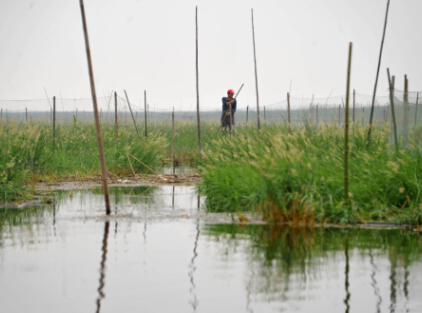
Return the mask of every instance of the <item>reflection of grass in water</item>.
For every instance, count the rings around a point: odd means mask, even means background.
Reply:
[[[32,207],[28,207],[23,209],[0,209],[0,248],[3,244],[3,237],[5,233],[9,233],[14,240],[20,241],[26,238],[26,241],[32,242],[34,237],[38,232],[35,228],[39,225],[45,224],[46,218],[54,213],[54,206],[36,206]],[[12,230],[17,227],[25,227],[26,233],[30,236],[21,236]]]
[[[116,204],[120,203],[124,199],[129,199],[129,202],[133,204],[142,203],[151,203],[155,200],[150,197],[155,192],[161,188],[154,186],[114,186],[109,188],[109,192],[112,204]],[[60,190],[56,191],[56,200],[64,200],[70,197],[73,197],[76,193],[80,193],[82,196],[97,195],[103,195],[102,187],[95,187],[90,189],[70,190]]]
[[[337,271],[326,267],[344,260],[346,251],[355,258],[359,256],[363,258],[372,255],[395,261],[392,265],[406,268],[414,262],[421,260],[422,243],[411,230],[363,229],[305,228],[295,228],[272,225],[250,225],[220,224],[207,226],[203,233],[220,242],[221,256],[230,260],[237,251],[244,249],[247,255],[249,271],[254,273],[254,290],[259,293],[276,294],[283,296],[290,289],[298,288],[301,283],[305,284],[310,280],[318,280],[323,272],[327,275],[336,275]],[[352,254],[353,250],[358,252]]]

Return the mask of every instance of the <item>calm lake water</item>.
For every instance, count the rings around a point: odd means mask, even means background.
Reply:
[[[208,214],[202,209],[204,199],[197,197],[194,187],[127,187],[111,188],[111,200],[113,204],[113,217],[104,218],[103,197],[98,189],[79,191],[58,191],[56,204],[45,208],[32,208],[24,210],[0,210],[0,312],[256,312],[422,312],[422,241],[414,230],[392,229],[324,228],[308,229],[283,227],[271,225],[243,225],[231,224],[231,217],[224,214]]]

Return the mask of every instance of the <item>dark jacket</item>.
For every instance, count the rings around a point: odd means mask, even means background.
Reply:
[[[229,105],[227,104],[228,100],[228,98],[227,97],[223,97],[222,100],[222,108],[223,112],[225,112],[229,109]],[[237,105],[237,101],[238,100],[234,99],[234,103],[232,105],[232,113],[233,115],[236,111]]]

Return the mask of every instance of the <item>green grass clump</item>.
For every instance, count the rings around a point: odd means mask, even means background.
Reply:
[[[356,122],[351,130],[349,142],[349,203],[344,203],[344,130],[337,125],[324,123],[318,131],[311,125],[288,127],[280,124],[264,127],[259,135],[256,131],[218,139],[205,152],[203,161],[201,165],[204,182],[200,188],[201,192],[207,196],[206,203],[208,209],[216,212],[256,211],[261,212],[264,219],[272,221],[286,221],[312,223],[316,222],[353,223],[361,221],[376,221],[395,220],[405,222],[419,222],[422,216],[422,157],[419,145],[413,142],[404,150],[394,151],[388,143],[389,132],[388,125],[373,127],[371,147],[366,148],[365,141],[367,129]]]
[[[56,123],[55,150],[52,143],[53,135],[51,124],[45,121],[33,121],[26,123],[6,122],[3,119],[0,123],[0,202],[7,202],[18,201],[27,197],[28,193],[24,185],[30,181],[45,180],[54,180],[66,178],[76,178],[97,175],[101,175],[97,138],[94,122],[63,123]],[[148,137],[139,139],[133,129],[133,125],[127,124],[120,125],[118,142],[116,143],[114,123],[102,122],[102,133],[105,157],[108,171],[118,175],[132,174],[132,170],[126,153],[131,154],[150,167],[154,167],[164,157],[167,146],[165,139],[158,134],[151,133]],[[138,173],[148,172],[148,168],[133,159],[131,159],[133,169]]]

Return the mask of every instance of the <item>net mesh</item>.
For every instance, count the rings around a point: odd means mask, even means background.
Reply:
[[[56,109],[56,118],[58,122],[88,121],[94,119],[91,98],[77,99],[65,99],[58,97],[54,98],[29,100],[0,100],[1,119],[24,121],[28,119],[52,121],[54,102]],[[325,98],[302,98],[290,97],[290,122],[294,124],[312,123],[318,126],[323,122],[328,123],[338,123],[341,127],[344,126],[345,106],[345,98],[340,96]],[[393,94],[397,136],[402,146],[406,146],[410,140],[417,140],[416,134],[422,123],[422,108],[419,108],[421,100],[422,92],[405,92],[394,89]],[[125,98],[111,94],[110,96],[98,97],[97,102],[101,121],[115,121],[115,107],[117,103],[117,115],[120,122],[132,123],[129,106]],[[143,123],[146,114],[148,123],[171,121],[172,109],[162,109],[157,105],[146,104],[146,111],[143,99],[129,102],[136,122]],[[350,121],[358,121],[365,126],[369,123],[372,99],[370,95],[351,94],[349,101],[349,111]],[[288,101],[285,99],[276,103],[265,105],[260,108],[261,123],[287,123],[289,119],[288,112]],[[393,119],[389,96],[377,96],[375,102],[373,123],[389,122],[390,128],[390,143],[394,145],[394,138]],[[240,101],[235,115],[236,125],[243,124],[247,122],[257,124],[258,115],[256,107],[246,106]],[[214,110],[201,110],[200,115],[201,120],[208,121],[221,121],[221,105],[218,99]],[[197,113],[193,110],[178,110],[176,105],[175,121],[196,121]]]

